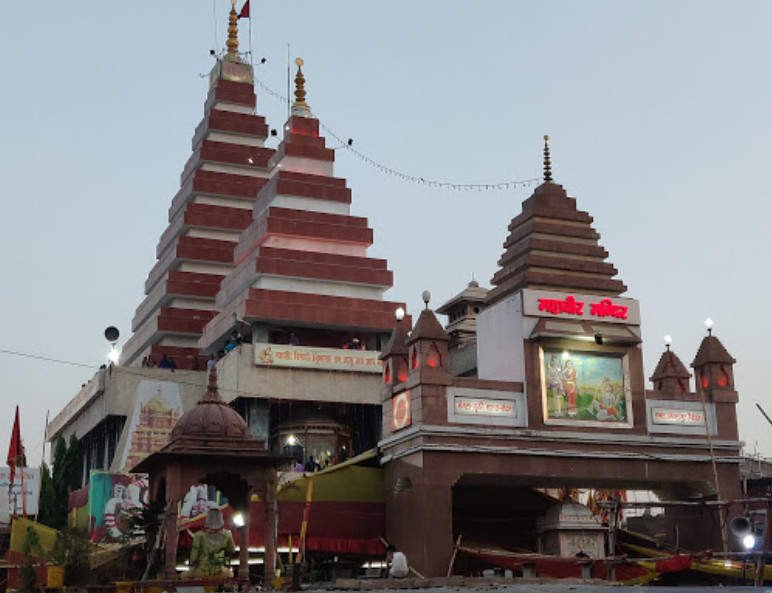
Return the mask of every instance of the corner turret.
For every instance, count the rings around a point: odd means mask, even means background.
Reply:
[[[409,351],[409,364],[410,374],[421,372],[442,371],[447,372],[448,347],[449,337],[429,306],[430,295],[429,291],[423,291],[423,297],[425,308],[420,315],[407,342]]]
[[[655,390],[677,396],[689,393],[689,382],[691,375],[679,357],[672,351],[669,342],[665,350],[662,354],[653,374],[650,378],[654,386]]]
[[[708,335],[703,338],[691,367],[695,370],[697,392],[703,394],[710,400],[729,402],[737,402],[737,393],[734,386],[733,367],[736,361],[728,352],[719,339],[712,334],[712,322],[708,329]]]
[[[379,357],[383,362],[383,396],[385,400],[390,397],[394,386],[407,381],[408,367],[408,348],[407,344],[409,320],[405,320],[405,310],[400,307],[395,311],[396,322],[390,337]]]

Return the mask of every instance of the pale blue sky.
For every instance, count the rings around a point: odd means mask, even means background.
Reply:
[[[256,74],[274,89],[285,90],[287,42],[305,61],[309,104],[322,121],[376,160],[413,174],[467,183],[532,177],[540,171],[542,134],[552,134],[554,175],[592,216],[631,296],[641,300],[647,376],[654,370],[665,333],[673,334],[676,351],[688,365],[703,334],[703,318],[715,318],[715,332],[737,360],[742,438],[772,457],[772,428],[759,418],[754,402],[772,407],[766,372],[772,298],[769,221],[772,216],[767,177],[771,135],[770,31],[772,3],[685,1],[524,2],[506,1],[387,2],[333,1],[253,2],[254,55],[269,59]],[[0,323],[0,347],[99,365],[108,350],[101,332],[107,324],[117,324],[126,339],[155,251],[204,104],[213,38],[212,0],[108,2],[4,2],[0,12],[0,63],[4,83],[0,97],[0,243],[4,257]],[[389,298],[406,299],[416,311],[423,288],[431,289],[435,306],[461,289],[472,275],[487,286],[500,255],[507,225],[529,192],[453,193],[399,182],[338,151],[336,174],[348,178],[354,197],[353,214],[368,216],[376,234],[372,255],[388,258],[396,280]],[[0,354],[0,447],[7,446],[13,405],[22,404],[23,434],[33,461],[40,456],[45,410],[59,411],[91,371]],[[279,130],[286,116],[285,105],[258,91],[258,110]],[[223,44],[228,0],[217,0],[218,49]]]

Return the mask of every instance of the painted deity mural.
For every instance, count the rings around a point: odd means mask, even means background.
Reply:
[[[582,421],[609,423],[626,423],[630,421],[624,379],[623,361],[621,357],[599,355],[594,353],[551,349],[543,349],[542,371],[544,396],[545,420]]]
[[[134,535],[135,520],[148,500],[148,477],[144,474],[121,474],[96,471],[91,471],[89,483],[89,510],[92,542],[120,542]]]
[[[178,383],[169,381],[141,380],[137,387],[134,408],[124,429],[125,437],[124,445],[120,455],[115,457],[120,461],[115,468],[127,472],[146,457],[162,448],[168,442],[172,429],[183,412],[183,407]]]

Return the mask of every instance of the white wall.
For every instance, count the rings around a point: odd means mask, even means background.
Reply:
[[[483,310],[477,317],[477,359],[478,375],[480,379],[525,382],[522,305],[521,294],[518,292]]]

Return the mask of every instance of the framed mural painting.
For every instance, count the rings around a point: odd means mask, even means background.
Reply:
[[[586,351],[546,347],[540,349],[540,363],[543,414],[545,424],[615,428],[629,428],[633,425],[628,356]]]

